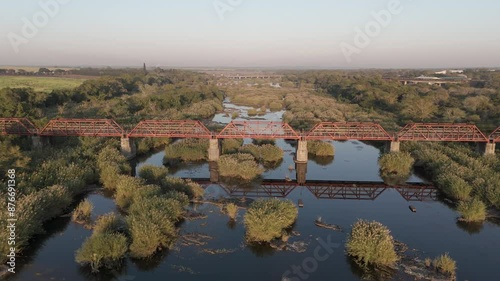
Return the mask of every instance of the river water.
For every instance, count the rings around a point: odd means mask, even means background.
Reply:
[[[403,242],[411,248],[414,255],[421,258],[437,256],[446,252],[457,261],[457,280],[500,280],[500,226],[490,222],[474,226],[457,224],[458,214],[432,190],[427,190],[425,194],[416,194],[412,189],[407,193],[393,188],[360,187],[362,182],[381,182],[377,163],[382,144],[372,143],[368,144],[356,141],[332,142],[336,150],[335,159],[310,159],[307,167],[306,180],[317,185],[294,186],[285,184],[297,178],[293,160],[293,142],[276,141],[285,152],[284,160],[279,167],[267,170],[263,175],[264,181],[271,180],[277,184],[258,187],[250,190],[239,187],[214,184],[206,184],[206,197],[212,198],[233,196],[251,199],[255,196],[283,196],[295,203],[301,200],[304,205],[293,228],[294,233],[300,235],[291,237],[287,243],[303,242],[307,245],[304,252],[274,250],[269,247],[249,246],[245,244],[243,219],[244,211],[240,210],[236,223],[230,223],[228,218],[215,205],[203,204],[192,206],[195,211],[207,214],[206,219],[184,221],[180,226],[181,236],[195,233],[207,235],[203,245],[194,246],[184,245],[180,239],[175,247],[146,261],[126,259],[122,268],[117,271],[94,275],[74,262],[74,253],[92,232],[66,218],[55,219],[46,226],[47,234],[36,239],[31,247],[19,261],[18,272],[7,280],[191,280],[282,280],[283,275],[300,280],[360,280],[363,274],[345,255],[344,244],[351,225],[358,219],[376,220],[388,226],[396,240]],[[185,178],[210,178],[209,163],[185,164],[172,170],[172,175]],[[110,195],[97,192],[87,196],[95,207],[93,218],[108,212],[118,212]],[[164,151],[137,160],[136,170],[145,164],[162,165]],[[319,217],[326,222],[342,226],[344,233],[316,227],[313,221]],[[239,107],[226,102],[226,111],[240,111],[241,118],[247,118],[246,107]],[[331,181],[349,181],[351,188],[340,189],[332,188]],[[260,117],[266,120],[280,120],[283,112],[269,113]],[[414,280],[400,272],[392,276],[391,280]],[[219,113],[213,121],[225,123],[231,118]],[[417,183],[425,182],[420,176],[412,175],[408,182]],[[417,213],[409,210],[409,205],[416,207]]]

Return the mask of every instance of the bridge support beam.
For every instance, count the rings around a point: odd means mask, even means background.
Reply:
[[[133,139],[131,139],[127,137],[122,137],[121,140],[121,152],[128,160],[133,159],[136,155],[136,145]]]
[[[209,140],[208,157],[208,161],[211,162],[216,162],[219,160],[220,154],[220,144],[218,139],[211,139]]]
[[[400,141],[391,141],[386,144],[386,152],[400,152]]]
[[[477,152],[486,156],[487,155],[495,155],[495,153],[496,143],[478,143],[477,146]]]
[[[308,154],[307,141],[305,140],[298,140],[298,143],[296,151],[295,162],[298,163],[307,163],[308,161]]]
[[[295,166],[296,174],[296,179],[298,184],[301,185],[305,184],[306,182],[307,166],[307,162],[305,163],[301,163],[297,162]]]

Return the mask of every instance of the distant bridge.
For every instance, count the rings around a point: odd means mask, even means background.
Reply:
[[[245,138],[258,139],[285,139],[298,141],[297,161],[307,162],[307,140],[343,141],[348,140],[373,141],[385,141],[389,143],[391,151],[399,151],[400,141],[467,142],[474,142],[482,144],[485,154],[494,154],[496,142],[500,142],[500,127],[488,136],[481,132],[476,125],[470,124],[440,123],[416,123],[408,124],[398,132],[389,133],[380,124],[371,122],[321,122],[307,132],[297,132],[288,123],[268,121],[232,121],[223,129],[219,132],[212,132],[199,121],[189,120],[145,120],[138,123],[133,129],[128,131],[111,119],[69,119],[59,118],[51,120],[42,128],[38,128],[29,120],[25,118],[0,118],[0,135],[13,135],[38,137],[67,137],[71,136],[84,137],[118,137],[122,139],[122,150],[130,155],[135,154],[134,143],[129,139],[146,137],[157,138],[189,138],[210,139],[209,160],[217,160],[220,153],[218,139],[241,139]]]

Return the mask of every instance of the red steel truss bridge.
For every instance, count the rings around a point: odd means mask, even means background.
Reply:
[[[304,184],[300,184],[295,181],[273,180],[264,180],[256,186],[243,186],[238,184],[220,183],[214,183],[207,179],[190,179],[206,188],[210,185],[216,185],[222,188],[226,194],[232,197],[271,198],[287,198],[293,190],[300,188],[307,190],[318,199],[343,200],[375,200],[384,192],[391,189],[396,191],[407,201],[434,201],[438,200],[438,191],[434,186],[423,183],[410,183],[392,186],[386,184],[382,182],[333,181],[308,181]]]
[[[25,118],[0,118],[0,135],[39,136],[78,136],[139,138],[146,137],[223,139],[234,138],[308,140],[349,140],[372,141],[432,141],[494,143],[500,142],[500,126],[492,134],[487,135],[480,131],[476,125],[470,124],[440,123],[416,123],[408,124],[398,132],[387,132],[380,124],[369,122],[323,122],[316,125],[309,132],[298,132],[286,123],[269,121],[233,121],[219,132],[212,132],[199,121],[185,120],[143,120],[132,129],[128,131],[112,119],[66,119],[60,118],[51,120],[42,128],[38,128],[29,120]]]

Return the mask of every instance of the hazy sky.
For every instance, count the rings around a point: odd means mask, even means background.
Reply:
[[[399,0],[400,7],[384,27],[374,23],[372,13],[388,9],[389,2],[398,0],[141,0],[0,0],[0,65],[103,65],[118,66],[141,65],[145,61],[149,66],[194,67],[210,66],[257,67],[389,68],[424,67],[500,67],[500,1],[488,0]],[[356,28],[364,30],[367,25],[372,28],[369,44],[355,44]],[[54,13],[46,14],[40,3],[54,3],[69,2],[52,9]],[[352,52],[349,62],[343,52],[341,46]],[[36,32],[24,26],[32,24],[37,28]]]

